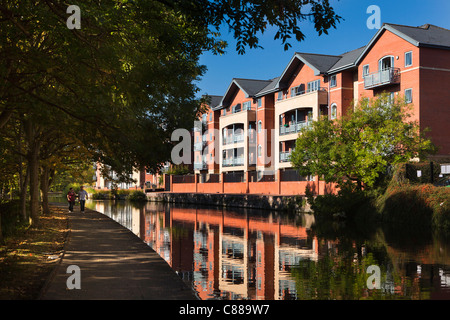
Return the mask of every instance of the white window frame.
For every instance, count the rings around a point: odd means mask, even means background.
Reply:
[[[319,91],[320,87],[320,79],[319,79],[307,83],[307,92],[312,92]]]
[[[370,68],[369,64],[365,64],[367,65],[364,65],[362,71],[362,75],[363,77],[367,76],[370,72]]]
[[[335,103],[333,103],[330,108],[330,119],[333,120],[337,118],[337,104]],[[334,117],[333,115],[333,109],[335,109]]]
[[[405,89],[405,100],[407,104],[408,102],[408,104],[413,102],[413,97],[412,88],[407,88],[409,89]],[[410,95],[410,98],[408,99],[407,95],[409,91]]]
[[[279,101],[283,100],[283,92],[281,91],[280,90],[277,94],[277,101]]]
[[[262,156],[262,145],[259,144],[257,148],[257,156],[260,157]]]
[[[260,120],[258,121],[258,125],[257,129],[258,133],[262,132],[262,121]]]
[[[404,59],[405,57],[405,68],[408,67],[412,66],[413,62],[413,52],[411,51],[407,51],[409,52],[405,52]],[[407,64],[407,55],[410,54],[410,62],[411,63]]]
[[[382,69],[382,61],[386,59],[387,58],[391,59],[390,60],[390,68],[394,68],[394,62],[395,60],[393,55],[387,55],[379,59],[378,64],[378,71],[381,71],[386,69]]]
[[[331,75],[330,78],[330,88],[337,87],[337,79],[336,75]]]
[[[257,101],[257,108],[261,108],[262,106],[262,98],[258,98]]]

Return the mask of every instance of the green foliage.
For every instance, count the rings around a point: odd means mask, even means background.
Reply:
[[[94,190],[91,194],[91,199],[96,200],[110,200],[114,199],[114,195],[111,191],[107,190]]]
[[[172,175],[186,175],[191,173],[188,166],[186,165],[181,164],[179,165],[174,165],[168,169],[167,174]]]
[[[275,41],[279,38],[287,51],[291,46],[290,42],[293,37],[297,41],[302,41],[305,37],[298,24],[306,20],[312,21],[317,34],[328,33],[329,28],[334,28],[341,19],[330,5],[328,0],[307,0],[301,1],[293,0],[279,1],[275,0],[241,1],[229,1],[225,0],[215,1],[171,1],[195,21],[211,28],[210,33],[219,35],[217,30],[224,25],[228,27],[236,40],[236,49],[240,54],[244,54],[246,47],[253,48],[260,48],[258,38],[269,26],[274,27],[277,31],[274,37]]]
[[[360,219],[362,217],[365,219],[373,218],[375,215],[375,209],[374,202],[376,198],[374,193],[360,190],[346,189],[340,189],[337,194],[328,194],[320,196],[314,196],[308,188],[306,191],[306,195],[311,208],[319,219],[332,220],[337,220],[352,219],[356,218]]]
[[[25,221],[20,221],[19,216],[18,218],[18,213],[20,209],[20,204],[18,200],[15,200],[0,204],[1,226],[0,235],[3,235],[4,239],[19,232],[28,227],[28,223]],[[0,244],[2,240],[0,236]]]
[[[367,189],[377,187],[377,184],[382,183],[389,167],[416,157],[421,158],[430,153],[434,152],[435,148],[429,139],[425,138],[417,123],[410,121],[409,106],[399,99],[392,101],[386,93],[372,100],[362,99],[356,107],[346,115],[337,120],[322,119],[318,121],[314,121],[311,128],[304,128],[296,142],[296,146],[291,155],[291,161],[298,170],[301,175],[320,175],[327,182],[336,182],[341,188],[350,189],[360,189],[363,185]]]
[[[423,227],[429,227],[446,232],[450,232],[450,188],[440,187],[436,187],[430,184],[412,185],[414,184],[391,184],[384,195],[377,200],[378,209],[383,215],[383,220],[391,222],[395,222],[420,225]]]
[[[116,190],[118,189],[106,190],[97,190],[93,189],[88,191],[91,195],[91,199],[96,200],[119,200],[142,201],[146,201],[147,199],[145,193],[139,190],[132,190],[124,189]]]
[[[133,190],[129,195],[127,199],[131,201],[146,201],[147,199],[147,198],[144,192],[137,190]]]

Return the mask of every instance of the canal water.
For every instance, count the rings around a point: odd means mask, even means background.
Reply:
[[[221,299],[234,300],[241,299],[264,300],[307,299],[450,299],[450,242],[432,234],[429,230],[411,229],[406,226],[382,228],[366,225],[354,226],[341,223],[317,223],[312,214],[288,215],[278,212],[256,210],[184,206],[151,202],[138,204],[122,201],[89,201],[87,206],[105,214],[133,232],[158,253],[196,292],[200,299]]]

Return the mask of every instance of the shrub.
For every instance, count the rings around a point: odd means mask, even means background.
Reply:
[[[446,231],[450,231],[450,188],[440,187],[436,187],[430,184],[412,185],[394,185],[389,187],[384,195],[379,199],[377,204],[384,220],[405,223],[421,224],[425,226],[429,226]]]
[[[133,201],[146,201],[147,199],[147,198],[144,192],[137,190],[135,190],[131,192],[128,197],[128,200]]]
[[[109,200],[114,199],[114,195],[108,190],[94,190],[91,195],[91,198],[94,200]]]

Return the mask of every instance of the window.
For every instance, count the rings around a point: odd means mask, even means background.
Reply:
[[[277,101],[279,101],[283,99],[282,96],[283,96],[283,92],[281,91],[280,90],[277,94]]]
[[[394,57],[392,56],[386,56],[379,60],[379,71],[389,69],[394,67]]]
[[[320,87],[320,80],[314,80],[316,81],[308,82],[307,85],[307,92],[311,92],[318,91]]]
[[[258,156],[259,157],[263,156],[262,155],[262,146],[260,145],[258,145],[258,150],[257,148]]]
[[[363,68],[363,77],[369,74],[369,65],[364,65]]]
[[[223,111],[223,116],[227,115],[226,114],[226,108],[224,108]]]
[[[332,104],[331,108],[330,117],[332,120],[337,118],[337,106],[336,104]]]
[[[243,103],[243,108],[244,112],[246,110],[251,110],[251,101],[247,101]]]
[[[212,135],[212,133],[209,134],[210,138],[210,142],[211,141],[213,140]]]
[[[258,132],[259,134],[262,130],[262,122],[260,119],[258,122]]]
[[[409,89],[405,89],[405,97],[406,103],[412,103],[412,90],[411,88]]]
[[[304,84],[300,84],[299,86],[293,87],[291,89],[291,97],[294,97],[305,93],[304,90]]]
[[[262,105],[262,98],[258,98],[260,99],[257,99],[257,105],[259,109]]]
[[[330,78],[330,87],[335,87],[337,86],[336,75],[332,75]]]
[[[212,111],[209,115],[209,121],[212,121]]]
[[[408,67],[412,65],[412,51],[410,51],[405,53],[405,67]]]

